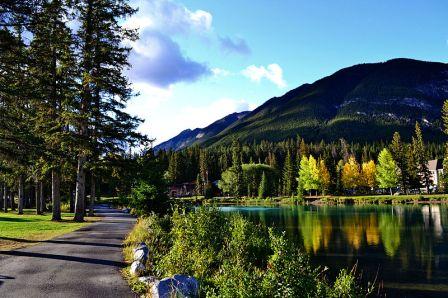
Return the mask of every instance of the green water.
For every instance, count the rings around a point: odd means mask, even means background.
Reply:
[[[258,222],[284,230],[289,238],[310,255],[313,263],[331,267],[330,274],[335,274],[341,268],[352,268],[356,263],[358,272],[362,273],[363,279],[373,281],[377,275],[378,283],[383,285],[387,297],[448,297],[448,205],[386,206],[318,206],[265,207],[253,206],[248,207],[236,206],[226,206],[220,207],[223,212],[239,212],[253,221]]]

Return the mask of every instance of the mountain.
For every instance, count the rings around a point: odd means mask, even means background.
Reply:
[[[362,64],[342,69],[331,75],[310,84],[305,84],[288,92],[282,96],[272,98],[215,136],[202,143],[206,146],[229,143],[236,138],[244,142],[248,142],[264,140],[279,141],[299,135],[309,141],[332,141],[344,138],[349,141],[356,141],[360,142],[380,140],[390,141],[394,131],[399,131],[406,140],[411,138],[416,120],[421,123],[427,140],[445,140],[441,130],[440,112],[444,100],[448,98],[448,64],[422,61],[401,58],[379,63]]]
[[[214,122],[208,126],[204,128],[197,128],[193,130],[189,129],[186,129],[176,136],[154,147],[154,150],[170,150],[168,149],[179,150],[195,144],[201,145],[205,141],[217,135],[236,121],[247,115],[249,112],[245,111],[238,113],[233,113],[225,117]]]
[[[183,148],[192,144],[199,144],[206,146],[229,144],[234,138],[244,142],[249,142],[265,140],[279,141],[299,135],[307,141],[333,141],[343,138],[352,142],[390,141],[394,132],[398,130],[404,139],[410,140],[417,120],[421,124],[426,140],[438,141],[445,140],[441,127],[441,108],[444,100],[448,98],[448,64],[400,58],[378,63],[361,64],[342,69],[311,84],[304,84],[280,97],[271,98],[256,109],[234,118],[230,115],[218,121],[231,117],[231,121],[227,121],[218,129],[201,137],[199,142],[192,142],[201,130],[187,130],[163,145],[167,149],[172,142],[174,148]]]

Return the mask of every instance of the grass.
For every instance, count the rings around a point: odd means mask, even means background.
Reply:
[[[10,250],[36,244],[42,241],[48,240],[53,238],[76,230],[89,224],[100,219],[97,218],[87,217],[85,218],[86,222],[79,223],[72,221],[73,213],[62,213],[62,220],[58,222],[51,221],[51,214],[39,215],[34,214],[35,211],[26,209],[23,215],[19,215],[11,211],[7,213],[0,213],[0,250]]]
[[[317,204],[396,204],[419,203],[448,203],[448,194],[418,194],[416,195],[401,195],[397,196],[391,195],[371,195],[349,196],[319,196],[299,198],[297,197],[277,197],[260,199],[262,198],[249,198],[245,197],[241,198],[227,197],[218,197],[210,199],[206,199],[203,197],[189,197],[177,198],[176,202],[180,203],[197,204],[231,204],[254,205],[289,205],[302,204],[307,202]]]

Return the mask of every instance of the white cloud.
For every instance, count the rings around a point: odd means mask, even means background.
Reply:
[[[175,136],[187,128],[193,129],[206,127],[217,120],[235,112],[239,112],[251,110],[257,106],[242,99],[222,98],[211,102],[207,105],[193,106],[188,106],[178,109],[175,114],[175,121],[170,117],[159,117],[158,115],[154,115],[155,118],[150,117],[150,123],[152,119],[155,126],[151,126],[150,134],[157,139],[155,143],[156,145]]]
[[[211,70],[214,76],[225,76],[223,77],[231,75],[231,72],[227,70],[219,68],[212,68]]]
[[[126,21],[124,27],[132,29],[138,29],[140,37],[137,41],[127,43],[133,50],[130,57],[131,68],[128,73],[133,82],[144,82],[161,87],[167,87],[180,82],[193,82],[204,76],[211,75],[211,71],[206,63],[196,61],[185,55],[180,46],[174,39],[173,35],[187,35],[191,34],[202,35],[212,31],[212,14],[203,10],[191,11],[181,4],[168,0],[134,0],[131,5],[139,8],[138,12]]]
[[[132,2],[132,6],[140,8],[137,14],[126,21],[125,26],[128,28],[140,29],[140,31],[147,29],[162,31],[167,34],[188,34],[193,32],[203,34],[212,31],[212,24],[213,18],[210,12],[202,10],[191,11],[183,5],[169,0],[153,0],[149,1],[145,0],[137,0]]]
[[[278,64],[274,63],[267,66],[267,67],[263,66],[259,66],[251,65],[244,69],[241,73],[252,81],[259,82],[264,78],[270,81],[276,85],[280,88],[283,88],[287,86],[286,82],[283,78],[283,70]]]
[[[160,88],[147,83],[139,82],[141,83],[133,83],[133,90],[139,93],[139,96],[134,97],[133,99],[128,102],[126,110],[129,114],[137,116],[142,119],[145,119],[145,122],[139,126],[138,130],[145,134],[153,135],[153,127],[150,127],[150,123],[147,119],[151,119],[152,115],[157,109],[160,105],[169,100],[172,96],[173,92],[171,87],[167,88]]]
[[[247,101],[228,98],[222,98],[210,103],[209,105],[201,106],[189,106],[185,108],[183,114],[188,115],[188,119],[193,123],[188,125],[192,128],[200,127],[204,127],[221,118],[227,115],[235,112],[239,112],[246,111],[250,109],[249,103]]]

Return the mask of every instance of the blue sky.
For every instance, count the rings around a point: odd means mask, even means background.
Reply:
[[[448,1],[419,1],[315,0],[311,1],[273,0],[242,1],[226,0],[132,0],[132,5],[140,8],[139,12],[125,23],[127,27],[139,28],[141,39],[131,44],[134,49],[129,60],[134,67],[128,72],[135,89],[141,94],[129,103],[128,111],[146,120],[139,129],[157,140],[156,144],[174,136],[184,129],[202,127],[232,112],[253,109],[271,97],[278,96],[304,83],[310,83],[341,68],[360,63],[384,61],[394,58],[403,57],[448,63]]]

